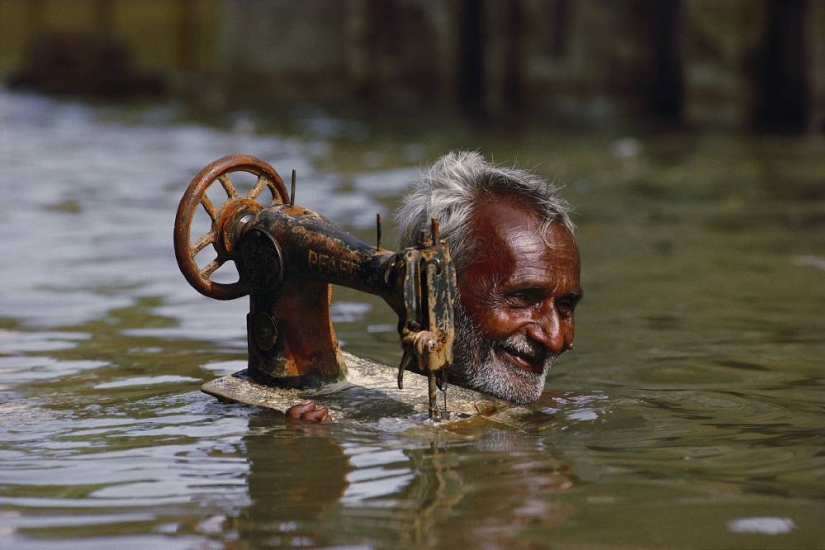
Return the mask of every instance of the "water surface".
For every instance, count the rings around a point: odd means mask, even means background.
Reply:
[[[371,125],[308,112],[286,123],[239,112],[211,126],[191,120],[176,106],[106,107],[1,92],[0,97],[0,473],[0,548],[249,548],[279,546],[437,547],[682,548],[825,548],[825,375],[825,147],[821,138],[765,138],[706,134],[634,135],[603,131],[563,135],[538,126],[517,131],[478,133],[446,120],[438,126]],[[576,348],[556,364],[547,385],[560,396],[546,408],[547,422],[523,432],[488,429],[400,431],[392,419],[371,425],[302,425],[253,407],[221,404],[198,391],[200,383],[244,367],[246,301],[218,302],[199,296],[180,275],[170,246],[175,209],[187,183],[204,165],[230,152],[259,155],[286,176],[294,168],[299,173],[298,201],[370,240],[376,211],[389,220],[405,185],[414,178],[420,165],[455,147],[476,149],[500,162],[517,162],[566,183],[565,195],[576,205],[586,298],[578,310]],[[392,313],[379,299],[341,289],[332,310],[345,349],[394,365],[400,358]]]

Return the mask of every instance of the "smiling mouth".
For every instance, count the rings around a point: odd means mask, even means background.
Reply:
[[[547,361],[548,355],[544,353],[539,353],[523,351],[515,349],[509,346],[498,345],[495,352],[503,359],[509,363],[522,370],[539,375],[544,372]]]

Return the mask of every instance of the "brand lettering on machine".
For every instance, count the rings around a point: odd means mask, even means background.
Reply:
[[[349,278],[355,275],[357,271],[357,264],[349,260],[344,260],[328,254],[312,250],[308,250],[308,264],[310,269],[323,273],[333,274]]]

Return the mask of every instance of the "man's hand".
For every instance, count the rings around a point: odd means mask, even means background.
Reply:
[[[297,420],[301,420],[321,423],[322,422],[330,422],[332,419],[327,408],[319,405],[311,400],[307,400],[297,405],[290,407],[285,413],[287,418]]]

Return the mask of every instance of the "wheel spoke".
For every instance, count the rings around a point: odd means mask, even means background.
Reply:
[[[201,251],[209,245],[213,243],[215,237],[214,233],[210,232],[202,236],[197,242],[190,246],[190,256],[194,257]]]
[[[268,187],[269,181],[263,177],[259,177],[255,185],[249,192],[246,197],[253,200],[256,200],[263,190]]]
[[[209,279],[214,272],[223,265],[224,261],[216,259],[211,261],[207,266],[200,270],[201,277],[205,280]]]
[[[228,174],[223,174],[218,177],[221,184],[225,190],[231,200],[239,197],[238,193],[233,184],[229,178]]]
[[[218,217],[218,211],[214,204],[208,196],[204,194],[200,201],[207,213],[210,217],[213,223],[217,221]]]

